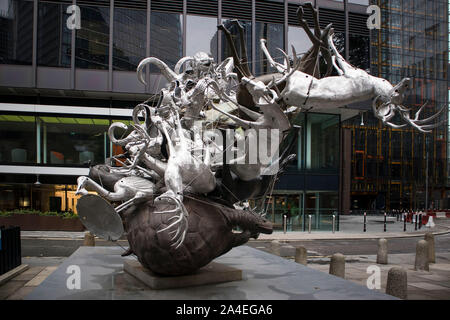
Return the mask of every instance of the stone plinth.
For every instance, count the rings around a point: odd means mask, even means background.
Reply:
[[[82,246],[71,256],[64,260],[65,261],[24,299],[31,300],[60,300],[64,299],[101,300],[217,300],[358,300],[387,300],[396,298],[354,283],[302,265],[292,261],[246,246],[240,246],[213,261],[217,263],[242,270],[242,280],[191,287],[157,290],[151,289],[142,282],[123,270],[124,261],[136,259],[131,257],[121,257],[124,249],[117,247],[90,247]],[[67,273],[74,265],[80,267],[80,289],[69,289],[67,283],[71,274]]]
[[[242,270],[237,269],[229,266],[213,262],[202,268],[193,274],[180,276],[163,276],[157,275],[144,267],[136,260],[127,259],[124,263],[124,270],[144,283],[149,287],[156,290],[188,287],[193,286],[207,285],[226,282],[242,280]]]

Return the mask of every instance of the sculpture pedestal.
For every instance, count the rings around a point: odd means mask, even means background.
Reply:
[[[241,246],[233,249],[226,254],[215,259],[215,263],[242,271],[242,280],[238,281],[209,284],[192,287],[182,287],[160,290],[151,289],[141,281],[124,270],[124,261],[136,261],[136,258],[119,256],[125,251],[119,247],[99,247],[81,247],[69,257],[48,277],[24,299],[31,300],[35,299],[42,300],[80,299],[85,300],[126,300],[137,299],[160,300],[244,300],[248,299],[257,300],[319,300],[324,299],[351,300],[358,299],[371,300],[378,299],[387,300],[396,298],[351,282],[262,251],[246,246]],[[74,266],[79,266],[79,287],[68,286],[77,275]]]
[[[144,283],[152,289],[160,290],[163,289],[172,289],[204,285],[208,285],[226,282],[242,280],[242,270],[231,267],[223,264],[212,262],[210,263],[193,274],[180,276],[163,276],[157,275],[144,267],[136,260],[127,259],[124,263],[124,270]]]

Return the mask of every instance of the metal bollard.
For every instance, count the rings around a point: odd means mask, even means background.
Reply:
[[[386,211],[384,214],[384,232],[386,232],[386,218],[387,220]]]
[[[335,233],[335,227],[336,217],[334,214],[332,217],[332,233]]]
[[[364,225],[363,232],[366,232],[367,228],[366,230],[366,224],[367,220],[366,216],[366,212],[364,212]]]
[[[405,212],[404,217],[404,226],[403,231],[406,232],[406,224],[407,216]]]
[[[287,216],[285,215],[283,215],[283,230],[284,234],[286,234],[287,228]]]
[[[419,231],[421,229],[422,225],[422,214],[419,214]]]
[[[311,233],[311,227],[312,219],[312,215],[309,215],[308,230],[309,233]]]
[[[414,218],[415,230],[416,232],[417,230],[417,219],[418,221],[417,217],[417,213]]]

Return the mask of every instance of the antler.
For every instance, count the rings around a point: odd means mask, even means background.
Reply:
[[[417,129],[422,132],[427,133],[431,132],[431,129],[437,128],[444,123],[447,119],[444,119],[435,124],[431,124],[432,121],[440,116],[440,114],[447,108],[441,108],[438,112],[431,116],[427,118],[423,119],[419,119],[420,114],[426,105],[427,105],[428,101],[427,100],[415,114],[413,119],[410,118],[410,109],[403,106],[400,106],[405,109],[400,111],[401,117],[409,124]]]

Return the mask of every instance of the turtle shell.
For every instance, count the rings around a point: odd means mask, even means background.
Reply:
[[[242,213],[236,215],[234,211],[239,211],[213,203],[185,197],[183,202],[189,214],[187,232],[183,243],[177,249],[173,245],[175,241],[171,240],[173,233],[169,234],[175,227],[158,233],[157,231],[169,226],[174,220],[168,221],[174,214],[167,211],[172,209],[176,206],[169,204],[159,204],[158,207],[150,201],[139,206],[131,214],[127,214],[126,224],[127,236],[131,250],[138,258],[142,265],[155,273],[163,275],[180,275],[189,274],[208,264],[215,258],[227,252],[235,246],[245,243],[255,233],[247,231],[240,233],[233,232],[233,226],[238,225],[240,220],[252,221],[253,217],[246,216],[244,220]],[[260,217],[256,222],[264,225],[263,232],[271,233],[271,224]]]

